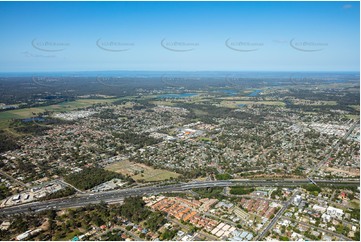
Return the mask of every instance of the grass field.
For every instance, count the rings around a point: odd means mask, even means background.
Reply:
[[[130,175],[135,181],[143,180],[146,182],[156,181],[160,181],[168,179],[172,178],[170,177],[176,178],[180,175],[177,173],[161,169],[155,169],[151,167],[144,165],[145,164],[134,163],[127,160],[123,160],[125,161],[116,162],[104,168],[107,170],[112,171],[123,174],[124,175]]]
[[[231,108],[239,108],[239,106],[237,105],[243,104],[247,105],[260,104],[266,105],[279,106],[285,106],[285,103],[278,101],[221,101],[220,106]]]
[[[360,106],[358,105],[350,105],[350,107],[358,111],[360,111]]]
[[[299,99],[292,102],[296,105],[316,106],[323,105],[337,105],[337,102],[335,101],[315,101],[304,99]]]
[[[150,101],[150,103],[157,105],[170,106],[174,106],[176,103],[168,101],[162,101],[158,100],[160,101],[156,100],[158,101]]]
[[[1,130],[6,129],[8,128],[10,123],[10,119],[0,119],[0,128]]]
[[[360,208],[360,201],[358,199],[354,199],[350,201],[350,204],[352,207],[358,209],[356,208]]]
[[[346,118],[356,120],[360,120],[360,116],[358,115],[352,115],[346,114],[346,116],[345,114]]]
[[[70,111],[75,109],[88,107],[94,104],[110,103],[115,101],[118,99],[80,99],[75,101],[65,102],[58,104],[41,107],[27,108],[12,110],[0,112],[0,128],[2,129],[7,128],[11,119],[20,119],[33,117],[40,113],[47,111],[60,112],[66,111]]]
[[[250,97],[246,96],[242,97],[235,96],[233,97],[226,97],[218,98],[218,100],[234,101],[247,101],[252,100],[252,102],[255,98],[254,97]]]
[[[208,142],[212,142],[212,139],[207,137],[198,137],[198,140]]]
[[[208,113],[208,112],[198,109],[192,109],[196,115],[207,115]]]

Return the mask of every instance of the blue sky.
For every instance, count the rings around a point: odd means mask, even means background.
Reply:
[[[135,70],[186,71],[348,71],[359,71],[360,61],[360,49],[359,2],[75,2],[0,2],[0,72],[59,71]]]

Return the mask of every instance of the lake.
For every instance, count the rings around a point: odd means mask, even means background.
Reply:
[[[262,93],[262,90],[256,90],[254,91],[247,96],[251,97],[255,97],[258,96],[261,91]]]
[[[45,121],[45,119],[40,117],[35,117],[33,118],[29,118],[23,119],[20,121],[25,122],[30,122],[37,121],[41,122]]]

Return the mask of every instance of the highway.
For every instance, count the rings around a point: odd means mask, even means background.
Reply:
[[[29,203],[0,209],[0,215],[8,215],[33,211],[39,211],[51,209],[58,209],[85,206],[89,204],[95,204],[101,201],[109,203],[115,203],[123,201],[124,198],[132,196],[137,196],[148,195],[171,192],[178,192],[198,188],[217,187],[238,186],[236,185],[245,186],[298,186],[310,183],[308,179],[290,180],[292,179],[284,180],[248,180],[243,180],[208,181],[198,182],[182,183],[160,186],[152,186],[136,188],[132,188],[95,193],[85,193],[63,198],[46,201]],[[332,180],[315,180],[319,184],[349,185],[359,186],[359,180],[354,180],[351,181],[341,180],[336,181]]]

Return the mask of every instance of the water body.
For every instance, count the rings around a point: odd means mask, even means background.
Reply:
[[[173,93],[171,94],[165,94],[157,96],[159,98],[172,98],[176,99],[185,98],[196,96],[199,94],[191,93],[183,93],[177,94]]]
[[[247,105],[245,104],[238,104],[238,107],[245,107]]]
[[[255,97],[258,96],[261,91],[262,93],[262,90],[256,90],[254,91],[247,96],[251,97]]]
[[[35,118],[29,118],[23,119],[20,121],[25,122],[30,122],[37,121],[42,122],[46,120],[43,118],[37,117],[33,117]]]

